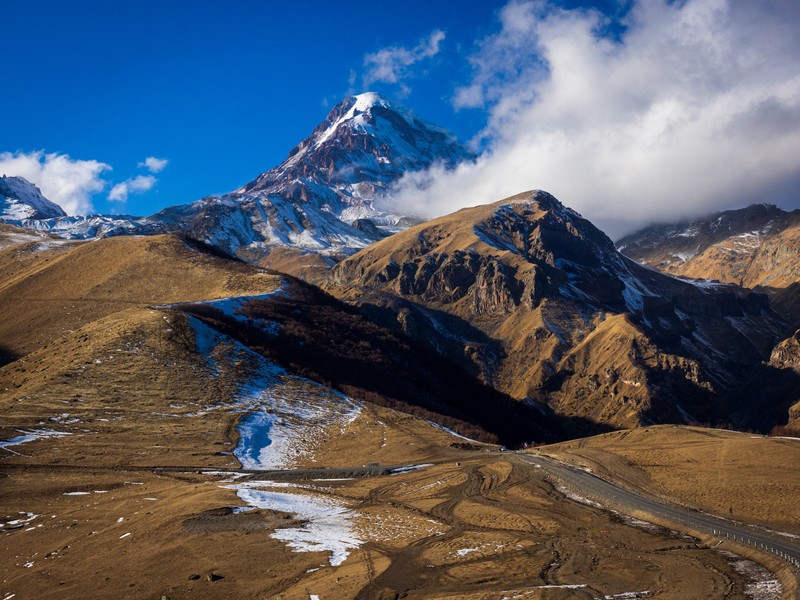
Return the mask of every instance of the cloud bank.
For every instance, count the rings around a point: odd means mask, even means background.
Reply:
[[[425,59],[434,57],[439,53],[441,43],[446,37],[445,31],[435,30],[426,38],[421,39],[415,47],[411,48],[396,46],[390,46],[364,56],[364,66],[363,85],[364,89],[377,82],[400,84],[400,96],[407,96],[411,89],[403,81],[412,76],[412,67]]]
[[[758,202],[771,202],[786,206],[800,206],[800,37],[795,34],[800,18],[800,4],[792,0],[687,0],[683,2],[635,0],[623,24],[626,28],[617,41],[601,35],[607,24],[600,12],[561,9],[545,1],[514,1],[501,9],[498,33],[479,41],[478,49],[470,58],[472,79],[454,92],[453,103],[457,109],[484,108],[490,112],[487,126],[472,142],[486,149],[477,162],[450,172],[438,168],[404,177],[393,200],[430,217],[463,207],[494,201],[528,189],[546,189],[615,237],[653,221],[670,220]]]
[[[43,151],[25,152],[0,152],[0,174],[23,177],[38,186],[45,197],[60,205],[68,215],[91,213],[93,208],[91,200],[92,194],[102,191],[106,183],[100,176],[103,172],[112,169],[108,164],[93,160],[74,160],[69,155],[54,153],[47,154]]]

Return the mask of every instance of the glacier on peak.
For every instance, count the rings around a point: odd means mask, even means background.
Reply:
[[[235,191],[221,196],[215,202],[233,205],[229,210],[246,214],[251,237],[237,234],[235,244],[223,245],[223,249],[249,260],[251,255],[262,256],[272,247],[285,246],[331,256],[345,256],[418,221],[411,215],[399,214],[399,209],[388,210],[382,202],[392,185],[407,172],[425,169],[437,163],[451,168],[463,161],[474,158],[455,137],[439,127],[424,122],[407,109],[384,99],[372,91],[347,98],[332,108],[325,120],[291,151],[283,162]],[[208,220],[203,207],[199,205],[195,225],[208,229]],[[189,233],[207,241],[208,232],[189,229]],[[178,206],[153,216],[158,220],[167,212],[175,214]]]

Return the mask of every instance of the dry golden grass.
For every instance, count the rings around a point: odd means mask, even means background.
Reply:
[[[543,453],[591,468],[604,476],[663,496],[692,504],[723,516],[731,515],[737,519],[800,534],[800,440],[773,438],[743,433],[693,427],[655,426],[636,430],[621,431],[585,439],[544,447]]]
[[[277,246],[270,250],[269,254],[257,262],[259,266],[298,277],[311,283],[316,283],[324,279],[331,267],[334,261],[313,252],[306,252],[290,247]]]
[[[35,243],[12,246],[0,252],[0,298],[6,317],[0,323],[0,340],[7,353],[25,354],[86,324],[127,308],[212,299],[229,296],[267,293],[279,285],[279,278],[254,268],[222,260],[195,250],[173,235],[147,237],[116,237],[83,243],[60,244],[42,251]]]

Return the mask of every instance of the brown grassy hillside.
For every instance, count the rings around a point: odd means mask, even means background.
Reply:
[[[796,500],[800,495],[800,439],[774,438],[744,433],[693,427],[652,426],[642,429],[617,432],[543,448],[544,453],[590,468],[598,474],[670,499],[686,502],[720,515],[781,528],[796,534],[800,533],[800,509]]]
[[[6,355],[23,355],[90,322],[125,309],[238,295],[266,293],[274,289],[279,281],[279,277],[213,255],[193,247],[185,240],[174,235],[148,237],[113,237],[85,243],[44,244],[33,242],[13,246],[0,251],[0,299],[6,315],[0,324],[0,342]]]

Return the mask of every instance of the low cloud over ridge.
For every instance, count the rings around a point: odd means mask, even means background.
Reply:
[[[793,0],[689,0],[682,2],[635,0],[618,41],[601,35],[605,17],[594,11],[561,9],[539,0],[510,2],[500,13],[500,31],[478,43],[478,50],[471,58],[472,80],[456,90],[453,100],[455,108],[489,108],[489,123],[474,142],[486,149],[477,162],[450,172],[440,169],[406,175],[395,192],[394,201],[430,217],[466,206],[489,202],[532,188],[546,189],[615,237],[653,221],[675,219],[758,202],[772,202],[788,207],[800,205],[800,39],[796,34],[800,8]]]

